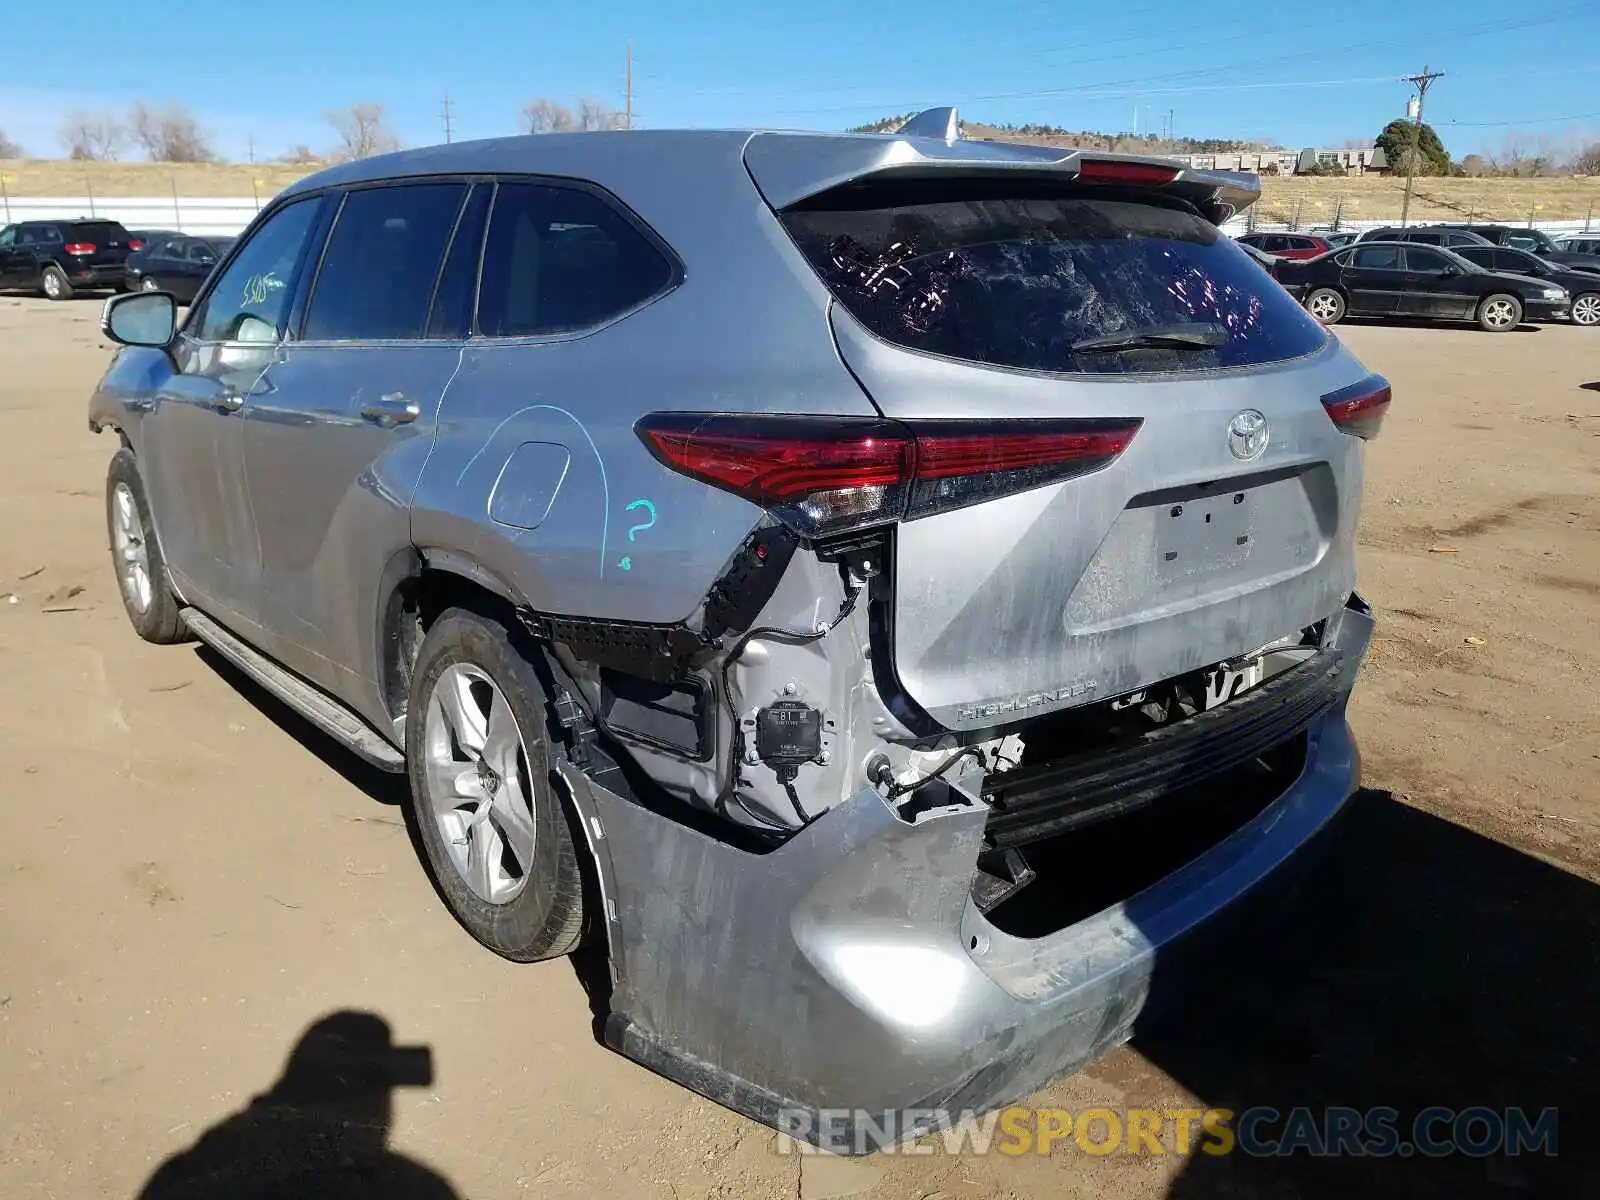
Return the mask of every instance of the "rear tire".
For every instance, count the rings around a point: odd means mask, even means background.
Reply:
[[[458,607],[441,614],[425,636],[412,677],[405,733],[410,790],[405,813],[436,889],[456,920],[482,944],[511,961],[529,962],[566,955],[580,944],[584,930],[584,886],[570,815],[554,781],[546,694],[532,665],[515,646],[505,624]]]
[[[108,469],[106,498],[108,530],[114,569],[125,610],[138,636],[149,642],[166,645],[187,640],[187,632],[180,615],[180,603],[170,587],[160,546],[153,532],[150,510],[134,453],[124,447],[114,455]]]
[[[53,301],[64,301],[72,298],[74,291],[59,268],[52,265],[44,268],[41,274],[41,289],[46,297]]]
[[[1505,332],[1515,328],[1521,323],[1523,315],[1523,305],[1517,297],[1509,294],[1498,293],[1487,296],[1481,300],[1477,310],[1476,319],[1480,328],[1487,332]]]
[[[1572,323],[1582,326],[1591,326],[1600,325],[1600,292],[1580,293],[1573,298],[1570,312]]]
[[[1306,297],[1305,308],[1321,325],[1328,326],[1336,324],[1346,315],[1347,307],[1344,298],[1337,290],[1330,288],[1317,288]]]

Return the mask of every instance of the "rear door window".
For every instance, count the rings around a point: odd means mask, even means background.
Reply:
[[[1305,355],[1325,345],[1327,334],[1226,235],[1183,205],[1132,195],[996,191],[993,184],[951,183],[934,193],[928,184],[840,189],[780,214],[802,252],[841,304],[878,337],[909,349],[999,367],[1063,373],[1133,373],[1251,366]]]
[[[301,338],[307,341],[389,340],[421,337],[444,255],[468,188],[463,182],[366,187],[347,194],[328,239],[309,304]]]
[[[592,328],[641,305],[673,284],[677,268],[627,216],[598,194],[574,187],[543,183],[500,183],[485,241],[478,304],[478,333],[493,337],[550,335]]]
[[[1391,245],[1371,245],[1356,248],[1349,263],[1353,267],[1363,269],[1384,269],[1389,270],[1400,269],[1399,247]]]
[[[1442,272],[1453,265],[1449,258],[1441,252],[1425,247],[1407,247],[1405,254],[1406,270],[1428,273]]]

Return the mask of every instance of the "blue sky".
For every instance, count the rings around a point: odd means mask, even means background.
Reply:
[[[4,40],[29,52],[7,55],[0,79],[0,128],[34,154],[56,155],[59,116],[68,109],[120,109],[137,99],[189,104],[228,158],[243,159],[252,136],[260,156],[273,157],[297,142],[322,150],[333,140],[323,112],[357,102],[382,102],[405,145],[441,141],[440,96],[451,94],[457,139],[515,132],[518,107],[535,96],[623,103],[625,45],[633,41],[636,121],[641,127],[764,125],[835,129],[914,107],[953,102],[971,119],[1122,131],[1158,127],[1171,109],[1178,134],[1276,140],[1295,147],[1369,137],[1403,110],[1408,89],[1394,80],[1427,64],[1448,72],[1430,91],[1426,116],[1456,155],[1499,145],[1509,133],[1600,134],[1600,3],[1559,0],[1527,7],[1490,0],[1358,0],[1328,14],[1255,0],[1220,7],[1187,0],[1127,0],[1118,5],[1052,3],[1047,0],[876,0],[814,0],[786,6],[621,0],[602,6],[460,0],[423,6],[408,0],[281,0],[273,7],[166,0],[150,7],[79,0],[69,8],[33,3],[7,5]],[[101,65],[94,82],[83,81],[86,61]]]

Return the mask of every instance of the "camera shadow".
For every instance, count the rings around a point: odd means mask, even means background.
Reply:
[[[434,1077],[429,1047],[394,1046],[388,1022],[371,1012],[346,1011],[333,1012],[310,1025],[292,1050],[278,1081],[244,1108],[206,1131],[192,1146],[162,1163],[138,1195],[140,1200],[458,1200],[458,1193],[440,1173],[389,1148],[393,1088],[428,1086]]]

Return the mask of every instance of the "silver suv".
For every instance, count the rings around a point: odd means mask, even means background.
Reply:
[[[1373,621],[1352,588],[1363,451],[1389,404],[1389,391],[1216,227],[1256,198],[1254,180],[1151,160],[936,137],[649,131],[519,138],[423,149],[324,170],[275,199],[212,274],[181,327],[160,292],[113,298],[103,327],[124,346],[91,401],[90,428],[119,433],[107,488],[113,554],[129,618],[148,641],[203,640],[371,763],[410,775],[410,819],[441,898],[476,939],[515,961],[567,953],[591,926],[611,957],[609,1045],[741,1111],[838,1150],[863,1150],[944,1117],[1019,1097],[1131,1036],[1160,958],[1279,870],[1352,796],[1359,767],[1344,711]]]

